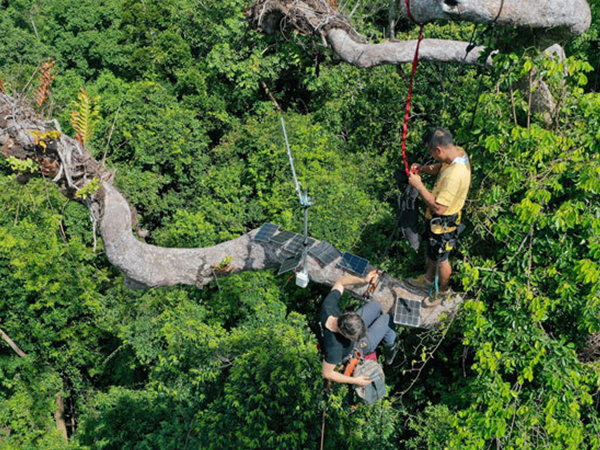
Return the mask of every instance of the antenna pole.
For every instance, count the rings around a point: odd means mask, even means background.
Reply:
[[[303,271],[306,267],[307,256],[308,248],[308,210],[310,206],[310,200],[308,196],[308,191],[305,191],[305,197],[307,200],[307,204],[304,204],[304,237],[303,246],[302,267]]]
[[[293,158],[290,147],[286,130],[285,123],[283,117],[281,117],[281,122],[284,136],[286,145],[287,152],[289,159],[295,184],[296,192],[299,198],[302,205],[304,205],[304,201],[299,182],[296,175]]]
[[[295,184],[295,189],[300,201],[300,203],[304,210],[304,237],[301,264],[301,272],[297,276],[297,286],[306,287],[308,280],[308,272],[306,263],[308,254],[308,210],[310,206],[312,206],[311,200],[308,194],[308,190],[302,191],[296,173],[292,154],[286,130],[285,122],[283,117],[281,117],[281,123],[285,141],[288,156]],[[302,277],[303,282],[299,281],[298,277]]]

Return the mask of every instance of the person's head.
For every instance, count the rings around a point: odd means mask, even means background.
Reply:
[[[338,317],[337,327],[342,335],[347,338],[354,342],[358,341],[366,336],[367,328],[361,316],[356,313],[345,313]]]
[[[454,146],[452,134],[447,130],[443,128],[435,128],[427,133],[425,140],[425,144],[431,155],[437,162],[443,162],[447,157],[447,152],[453,150]]]

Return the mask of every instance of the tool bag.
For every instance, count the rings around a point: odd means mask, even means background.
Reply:
[[[371,359],[361,359],[356,366],[352,375],[353,377],[366,376],[374,381],[366,386],[355,385],[354,388],[356,393],[364,403],[371,404],[386,396],[385,376],[381,364]]]

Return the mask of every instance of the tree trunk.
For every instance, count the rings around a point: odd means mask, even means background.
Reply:
[[[54,145],[47,145],[43,158],[51,159],[60,165],[59,173],[53,180],[66,195],[75,200],[74,193],[95,176],[102,181],[102,187],[84,202],[99,225],[108,260],[126,275],[127,287],[139,289],[183,284],[194,285],[200,288],[219,277],[244,271],[278,268],[289,255],[281,246],[274,243],[253,240],[258,230],[253,230],[235,239],[211,247],[191,249],[165,248],[147,244],[135,238],[132,232],[132,211],[126,199],[112,184],[112,174],[105,169],[72,139],[62,135]],[[39,162],[39,150],[33,143],[32,131],[48,131],[48,124],[60,128],[56,122],[44,122],[37,118],[33,112],[7,95],[0,94],[0,143],[3,155],[35,159]],[[372,298],[381,303],[383,311],[390,311],[398,298],[421,300],[423,296],[416,295],[406,290],[402,282],[384,273]],[[320,263],[309,255],[307,262],[310,279],[315,283],[332,286],[344,272],[333,263],[321,268]],[[422,310],[420,327],[431,328],[438,324],[440,314],[451,312],[457,309],[462,300],[456,299],[436,308]],[[358,297],[362,296],[366,287],[349,287],[348,292]],[[227,258],[231,258],[227,271],[219,272],[218,267]],[[370,265],[368,271],[376,268]]]
[[[389,21],[389,36],[390,40],[394,40],[395,38],[395,34],[396,12],[396,1],[398,0],[390,0]]]
[[[61,433],[66,443],[68,443],[68,436],[66,423],[65,418],[65,414],[64,401],[62,396],[59,393],[56,398],[56,409],[54,415],[56,424],[58,429]]]

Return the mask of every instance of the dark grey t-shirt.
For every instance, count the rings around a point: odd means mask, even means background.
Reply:
[[[322,341],[325,360],[328,363],[336,365],[341,363],[345,357],[351,353],[354,347],[353,342],[338,333],[334,333],[325,327],[328,316],[338,317],[342,314],[337,304],[341,298],[341,294],[337,289],[333,289],[328,295],[322,305],[319,315],[319,319],[323,335]]]

